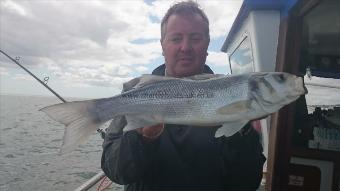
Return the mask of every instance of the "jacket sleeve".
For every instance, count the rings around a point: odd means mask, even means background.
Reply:
[[[235,191],[253,191],[257,190],[261,182],[263,169],[263,165],[266,159],[262,152],[263,152],[262,146],[259,139],[259,134],[249,124],[245,127],[249,129],[249,133],[244,135],[236,134],[228,139],[224,140],[222,151],[225,165],[225,169],[227,176],[226,182],[228,190]]]
[[[101,160],[101,167],[105,174],[109,178],[114,182],[124,185],[139,181],[142,179],[144,173],[148,170],[151,163],[153,146],[155,147],[157,141],[149,142],[143,140],[142,136],[135,131],[131,131],[123,133],[122,130],[126,123],[125,117],[116,117],[111,123],[106,133],[104,138],[102,159]]]

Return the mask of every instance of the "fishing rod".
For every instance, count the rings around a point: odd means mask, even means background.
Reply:
[[[57,93],[46,84],[48,83],[45,83],[42,81],[32,73],[26,68],[20,64],[17,60],[14,59],[3,51],[1,49],[0,52],[3,54],[19,66],[27,72],[39,82],[49,90],[63,102],[68,102],[64,99]],[[96,132],[100,133],[102,138],[104,138],[105,134],[105,133],[102,128],[101,130],[100,128],[96,130],[98,131]]]
[[[32,73],[26,68],[20,64],[17,60],[14,59],[3,51],[1,49],[0,52],[10,59],[11,60],[16,64],[26,71],[28,73],[44,86],[49,90],[63,102],[66,102],[66,100],[64,99],[57,93],[46,84],[48,83],[45,83],[42,81]]]
[[[3,51],[1,49],[0,52],[3,54],[27,72],[45,87],[49,90],[63,102],[65,103],[67,101],[64,99],[57,93],[46,84],[48,83],[45,83],[42,81],[27,69],[23,66],[16,60],[14,59]],[[77,190],[83,190],[85,191],[91,189],[94,185],[100,181],[102,181],[101,186],[105,179],[106,181],[107,179],[105,175],[102,171],[98,173],[88,181],[79,187]],[[102,138],[104,138],[105,134],[105,132],[101,129],[97,129],[97,132],[100,133]],[[110,185],[109,183],[108,185]],[[106,186],[107,188],[107,185]]]

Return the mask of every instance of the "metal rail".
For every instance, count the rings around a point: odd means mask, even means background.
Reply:
[[[92,188],[96,184],[105,176],[104,171],[103,173],[102,171],[98,173],[94,176],[79,187],[74,190],[75,191],[86,191]]]
[[[65,102],[67,101],[63,98],[46,84],[42,81],[26,68],[20,64],[17,60],[14,59],[3,51],[1,49],[0,52],[3,54],[12,61],[23,69],[39,82],[56,96],[63,102]],[[103,173],[102,171],[98,173],[75,190],[76,191],[86,191],[90,189],[104,177],[105,177],[104,171]]]

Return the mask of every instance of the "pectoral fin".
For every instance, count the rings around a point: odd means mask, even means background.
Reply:
[[[234,122],[230,122],[223,124],[223,126],[218,129],[215,134],[215,138],[220,137],[224,135],[224,136],[228,137],[233,135],[243,128],[248,122],[249,121],[236,121]]]
[[[124,131],[128,131],[136,129],[143,127],[151,126],[154,125],[158,124],[157,121],[161,121],[161,120],[159,116],[155,116],[149,115],[151,116],[145,115],[135,115],[131,116],[126,116],[126,119],[127,123],[123,130]]]
[[[250,110],[251,101],[247,100],[248,101],[240,101],[224,106],[217,109],[217,113],[219,114],[226,115],[236,114],[240,113],[244,113]]]

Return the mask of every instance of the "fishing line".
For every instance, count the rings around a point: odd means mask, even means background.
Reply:
[[[63,102],[68,102],[63,98],[51,88],[47,85],[49,78],[48,76],[43,79],[44,81],[41,80],[37,77],[31,72],[26,68],[23,66],[18,62],[19,58],[18,56],[16,59],[14,59],[3,51],[1,49],[0,52],[10,59],[12,61],[23,69],[39,82],[56,96]],[[112,183],[112,181],[110,184],[110,182],[106,177],[103,172],[99,172],[97,175],[101,176],[99,180],[96,181],[98,182],[101,180],[100,186],[102,186],[102,187],[98,187],[98,190],[103,190],[109,187]],[[54,154],[54,152],[49,152],[51,153],[46,153],[46,155]],[[102,138],[104,138],[104,134],[102,133],[101,132]],[[100,130],[99,131],[100,133]]]
[[[57,93],[47,85],[47,83],[49,79],[49,77],[45,77],[44,80],[44,82],[42,81],[26,68],[23,66],[18,62],[19,58],[18,56],[16,59],[14,59],[3,51],[1,49],[0,52],[10,59],[11,60],[16,64],[26,71],[28,73],[39,82],[45,87],[49,90],[63,102],[65,102],[67,101],[63,98]]]

